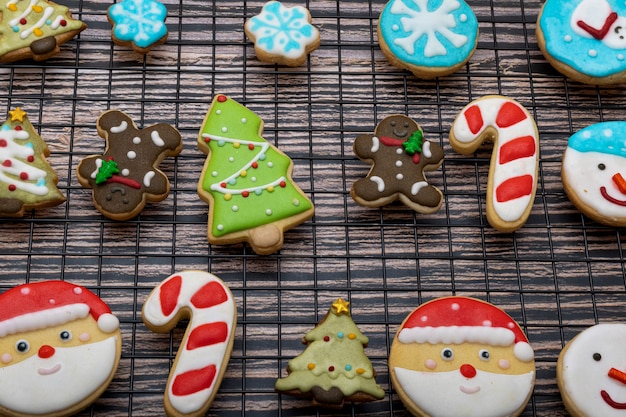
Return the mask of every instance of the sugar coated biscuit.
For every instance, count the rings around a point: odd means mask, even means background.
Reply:
[[[73,18],[68,8],[47,0],[7,0],[0,8],[0,18],[6,29],[1,32],[0,41],[0,62],[11,62],[30,58],[39,61],[47,59],[61,51],[59,46],[72,39],[87,27],[82,21]]]
[[[217,277],[209,273],[200,271],[184,271],[170,276],[157,285],[143,304],[142,313],[143,322],[152,331],[162,333],[170,332],[180,320],[188,319],[187,329],[184,336],[169,374],[164,396],[164,407],[168,417],[196,417],[205,415],[217,393],[227,367],[233,346],[237,315],[234,299],[227,285]]]
[[[384,118],[377,126],[373,135],[365,134],[357,137],[353,145],[353,150],[357,157],[373,166],[365,178],[357,181],[352,185],[351,196],[356,202],[366,207],[379,207],[398,200],[419,213],[434,213],[442,206],[443,196],[440,190],[428,183],[423,171],[433,171],[443,163],[444,155],[442,146],[424,139],[423,132],[419,125],[409,117],[402,115],[392,115]]]
[[[230,244],[240,242],[248,242],[257,254],[268,254],[278,251],[283,245],[283,233],[312,217],[314,212],[313,204],[292,179],[293,163],[290,158],[262,137],[263,121],[259,116],[231,98],[218,94],[211,105],[199,133],[198,142],[199,149],[208,155],[198,183],[198,195],[209,204],[208,239],[211,244]]]
[[[78,179],[82,186],[92,189],[93,200],[96,207],[103,215],[115,220],[128,220],[138,215],[143,209],[148,201],[155,202],[162,201],[168,196],[170,188],[168,177],[157,167],[165,157],[177,155],[182,149],[182,140],[179,132],[173,127],[165,123],[161,123],[139,129],[128,115],[118,110],[111,110],[102,114],[97,121],[98,134],[106,140],[106,148],[103,154],[89,156],[80,161],[77,169]]]
[[[49,149],[30,122],[25,112],[18,107],[9,112],[9,117],[0,129],[0,216],[13,217],[23,216],[26,210],[55,206],[64,202],[65,198],[56,186],[58,178],[45,159],[50,153]]]
[[[573,204],[583,213],[597,222],[608,225],[620,227],[626,227],[626,149],[624,145],[626,134],[626,121],[614,121],[595,124],[583,129],[571,136],[563,157],[561,175],[565,192]]]
[[[116,44],[126,46],[131,46],[136,52],[144,54],[148,53],[153,46],[163,43],[167,40],[168,32],[165,22],[167,14],[167,9],[165,5],[155,0],[124,0],[113,4],[107,9],[107,17],[112,26],[112,39]]]
[[[0,415],[15,417],[62,417],[72,415],[92,404],[106,389],[113,378],[121,358],[121,336],[118,319],[100,298],[87,289],[64,281],[51,280],[18,286],[0,294],[0,408]]]
[[[260,13],[247,20],[244,27],[246,35],[254,44],[255,52],[259,60],[266,62],[295,67],[303,64],[309,54],[320,46],[320,34],[318,29],[311,24],[312,20],[310,13],[306,8],[301,6],[287,7],[278,1],[270,1],[265,4]]]
[[[417,77],[427,79],[448,75],[457,71],[468,62],[476,49],[478,37],[478,21],[470,6],[463,0],[390,0],[380,14],[378,25],[378,37],[380,48],[391,64],[399,68],[409,70]]]
[[[545,58],[561,73],[579,82],[600,85],[626,82],[626,3],[620,0],[546,0],[539,14],[536,28],[538,44]]]
[[[557,364],[557,382],[564,403],[567,410],[572,417],[622,417],[626,408],[626,354],[623,349],[626,344],[626,323],[605,323],[590,327],[581,332],[569,342],[560,353]]]
[[[277,392],[311,399],[317,405],[329,408],[341,408],[346,403],[368,402],[382,399],[385,394],[375,380],[376,373],[364,352],[369,340],[358,328],[350,316],[349,303],[339,297],[331,306],[328,312],[315,328],[308,332],[302,340],[306,347],[303,353],[289,361],[287,371],[289,375],[276,381],[275,388]]]
[[[389,359],[389,368],[393,387],[406,407],[413,415],[423,417],[511,417],[521,415],[532,393],[536,374],[533,350],[520,326],[502,309],[483,301],[466,297],[443,297],[423,304],[413,311],[402,323],[392,343]]]
[[[507,232],[515,231],[525,224],[531,212],[536,192],[539,164],[539,137],[537,127],[533,118],[521,104],[509,98],[501,96],[486,96],[473,101],[462,109],[454,121],[449,137],[452,148],[462,154],[470,154],[476,151],[484,141],[493,141],[494,145],[491,160],[486,195],[487,219],[491,226],[500,231]]]

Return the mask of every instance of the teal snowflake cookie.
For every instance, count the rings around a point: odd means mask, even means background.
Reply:
[[[247,20],[244,27],[246,35],[255,45],[255,52],[259,60],[266,62],[295,67],[301,65],[306,61],[307,55],[319,47],[320,43],[320,37],[319,30],[311,24],[312,20],[308,9],[301,6],[286,7],[277,1],[270,1],[263,6],[261,13]]]
[[[124,46],[130,46],[138,53],[146,54],[154,46],[165,42],[169,33],[165,24],[167,13],[167,8],[161,3],[155,0],[122,0],[121,2],[111,5],[106,13],[109,21],[112,25],[112,39],[116,44]]]

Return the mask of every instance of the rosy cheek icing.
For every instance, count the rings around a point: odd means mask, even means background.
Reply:
[[[508,360],[504,359],[500,359],[498,362],[499,367],[504,370],[509,369],[510,367],[510,363]]]
[[[425,367],[431,370],[433,370],[435,369],[437,364],[435,360],[431,359],[427,359],[425,362]]]
[[[0,356],[0,361],[5,364],[9,363],[13,360],[12,355],[8,353],[5,353]]]
[[[87,342],[91,339],[90,334],[85,332],[79,335],[79,340],[82,342]]]

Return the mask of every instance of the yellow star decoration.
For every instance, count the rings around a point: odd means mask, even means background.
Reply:
[[[21,109],[20,107],[17,107],[13,110],[9,111],[9,113],[11,117],[11,121],[16,121],[23,122],[24,116],[26,116],[26,112]]]
[[[344,312],[349,314],[349,308],[348,308],[350,303],[347,301],[342,300],[344,299],[339,298],[332,304],[332,308],[335,310],[335,314],[339,315],[343,313]]]

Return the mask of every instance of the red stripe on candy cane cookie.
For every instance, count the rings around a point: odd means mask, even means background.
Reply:
[[[509,141],[511,142],[506,143],[501,147],[499,155],[499,164],[504,164],[522,158],[531,157],[535,155],[536,149],[535,138],[532,136],[525,136]]]
[[[156,286],[143,305],[142,314],[143,320],[147,327],[156,332],[168,332],[175,327],[178,321],[188,317],[188,328],[177,354],[169,376],[164,399],[164,407],[168,416],[184,415],[188,417],[201,416],[205,414],[218,390],[231,354],[236,323],[236,309],[233,297],[228,288],[220,279],[211,274],[200,271],[186,271],[170,276]]]
[[[508,179],[502,183],[497,187],[495,192],[497,202],[506,202],[530,195],[533,191],[534,185],[534,180],[532,176],[528,175],[521,176]]]

